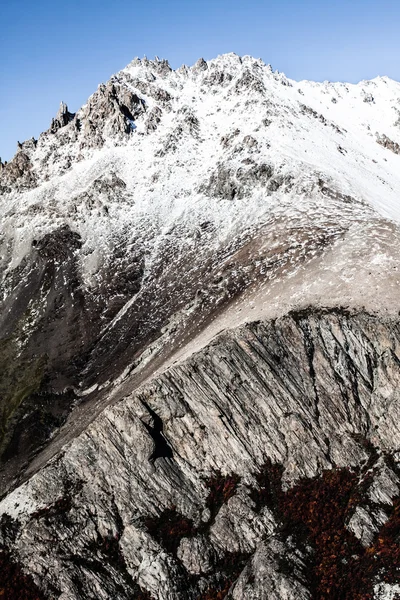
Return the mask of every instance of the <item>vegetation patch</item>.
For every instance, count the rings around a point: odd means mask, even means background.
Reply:
[[[0,381],[0,457],[4,450],[10,437],[12,428],[11,423],[15,415],[25,399],[39,389],[43,376],[45,363],[45,359],[41,358],[23,359],[19,357],[18,350],[18,343],[12,338],[0,341],[0,370],[1,374]]]
[[[157,517],[147,517],[144,522],[147,530],[166,550],[174,555],[176,555],[180,542],[183,537],[191,537],[195,535],[197,531],[192,520],[183,516],[177,511],[175,505],[173,507],[166,509]]]
[[[237,474],[222,476],[219,472],[207,479],[206,483],[209,493],[206,502],[206,507],[210,510],[211,516],[207,524],[208,527],[213,524],[218,513],[223,504],[226,504],[231,497],[233,497],[236,491],[240,478]]]
[[[208,495],[205,503],[210,512],[209,519],[196,527],[192,520],[180,514],[174,506],[164,510],[158,517],[147,517],[144,522],[147,530],[163,547],[177,559],[177,550],[183,537],[192,537],[198,534],[206,534],[214,522],[217,515],[222,506],[235,494],[240,478],[237,474],[233,474],[224,476],[219,471],[206,480]],[[210,575],[210,586],[198,596],[198,600],[219,600],[225,597],[228,591],[241,572],[249,556],[247,554],[226,552],[224,557],[217,561],[214,567],[214,575]],[[178,561],[182,575],[187,582],[188,589],[195,590],[199,577],[187,573],[182,564]]]
[[[226,503],[235,493],[240,477],[235,474],[224,476],[217,472],[205,482],[209,492],[206,501],[206,506],[210,511],[210,517],[208,521],[195,527],[192,519],[185,517],[177,511],[175,506],[166,509],[159,515],[154,517],[152,516],[145,518],[144,524],[148,532],[169,552],[176,556],[180,542],[183,537],[192,537],[198,534],[207,532],[213,523],[222,505]]]
[[[26,575],[18,563],[13,561],[9,553],[5,550],[0,548],[0,600],[46,600],[46,596],[39,589],[30,575]]]
[[[248,560],[250,555],[245,553],[236,552],[232,553],[228,551],[221,560],[216,563],[215,568],[215,572],[218,573],[220,580],[218,584],[214,583],[201,594],[199,595],[197,600],[223,600],[226,596],[232,586],[240,575]]]
[[[391,584],[400,582],[400,498],[394,502],[390,518],[381,529],[372,545],[365,549],[354,534],[345,527],[355,508],[365,499],[365,489],[370,479],[370,460],[363,469],[335,469],[323,472],[321,476],[310,479],[304,479],[291,489],[283,491],[281,483],[282,468],[269,462],[257,477],[259,489],[251,491],[258,510],[265,505],[272,509],[281,525],[282,533],[295,537],[300,543],[311,544],[314,550],[308,573],[308,584],[313,600],[373,600],[373,585],[380,580]]]

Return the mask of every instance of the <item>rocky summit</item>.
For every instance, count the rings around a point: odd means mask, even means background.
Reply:
[[[14,159],[0,166],[0,597],[9,600],[392,600],[400,595],[400,82],[381,77],[357,84],[296,82],[257,59],[229,54],[173,70],[165,60],[136,59],[99,88],[75,114],[63,102],[46,132],[18,145]]]

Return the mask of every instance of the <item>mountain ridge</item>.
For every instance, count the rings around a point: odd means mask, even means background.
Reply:
[[[271,317],[298,306],[325,304],[334,289],[340,290],[333,303],[368,304],[367,309],[397,308],[397,227],[385,217],[397,215],[398,157],[380,135],[396,139],[400,84],[382,81],[356,86],[303,83],[304,91],[262,61],[230,54],[173,71],[165,60],[135,60],[100,87],[74,115],[63,105],[48,131],[35,142],[24,142],[15,158],[26,156],[11,190],[3,188],[1,253],[0,258],[3,294],[2,315],[3,337],[22,328],[26,339],[12,352],[20,356],[32,330],[35,341],[26,351],[28,363],[52,365],[51,392],[68,395],[74,404],[111,380],[128,368],[138,369],[149,360],[139,355],[157,355],[165,342],[177,352],[210,318],[217,323],[204,343],[220,330],[250,318]],[[391,107],[376,138],[370,125],[352,117],[353,104],[381,123],[382,107]],[[52,318],[66,328],[62,345],[50,331]],[[386,287],[385,300],[367,292],[372,285]],[[340,123],[325,116],[343,105]],[[110,369],[110,348],[115,347],[116,364]],[[32,357],[33,346],[43,349],[41,358]],[[36,340],[38,328],[44,327],[45,336]],[[10,175],[3,166],[0,183]],[[62,280],[71,282],[61,296]],[[227,318],[216,317],[230,307]],[[180,271],[183,284],[177,284],[176,275]],[[78,322],[78,350],[74,340]],[[33,296],[21,291],[31,287]]]
[[[5,557],[13,556],[49,599],[152,597],[158,600],[300,598],[332,597],[336,570],[348,563],[366,597],[383,598],[396,590],[394,537],[399,483],[396,428],[399,372],[398,324],[400,289],[400,83],[383,78],[358,84],[294,82],[257,59],[230,54],[173,71],[165,60],[136,59],[99,88],[75,114],[64,104],[40,139],[21,143],[14,160],[0,168],[0,343],[0,485],[2,520],[0,539]],[[304,529],[308,507],[302,485],[320,499],[326,494],[332,510],[344,518],[336,525],[369,576],[361,581],[355,560],[340,548],[340,562],[331,564],[317,539],[324,535],[333,554],[338,551],[333,532],[314,529],[299,538],[276,526],[275,520]],[[381,579],[364,555],[390,555]],[[341,513],[333,501],[335,484],[343,496],[347,509]],[[304,573],[318,564],[318,591]],[[359,492],[355,482],[358,475],[366,483]],[[54,540],[50,561],[46,539]]]

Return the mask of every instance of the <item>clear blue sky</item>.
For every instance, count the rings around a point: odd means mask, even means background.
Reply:
[[[16,142],[35,136],[48,127],[62,99],[75,112],[98,85],[137,56],[168,58],[173,69],[184,63],[192,64],[201,56],[207,59],[229,51],[260,57],[291,78],[300,79],[357,81],[385,74],[400,81],[400,0],[225,0],[151,0],[72,0],[68,2],[41,0],[4,0],[0,14],[0,156],[8,161],[15,152]]]

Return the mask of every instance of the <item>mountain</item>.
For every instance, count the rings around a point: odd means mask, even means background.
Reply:
[[[381,77],[357,84],[294,82],[257,59],[230,54],[173,71],[166,60],[135,60],[98,89],[75,115],[63,102],[49,129],[37,139],[19,143],[14,160],[0,166],[1,219],[0,244],[0,455],[0,566],[4,574],[0,590],[5,598],[208,600],[319,599],[394,599],[400,592],[400,430],[400,318],[400,83]]]

